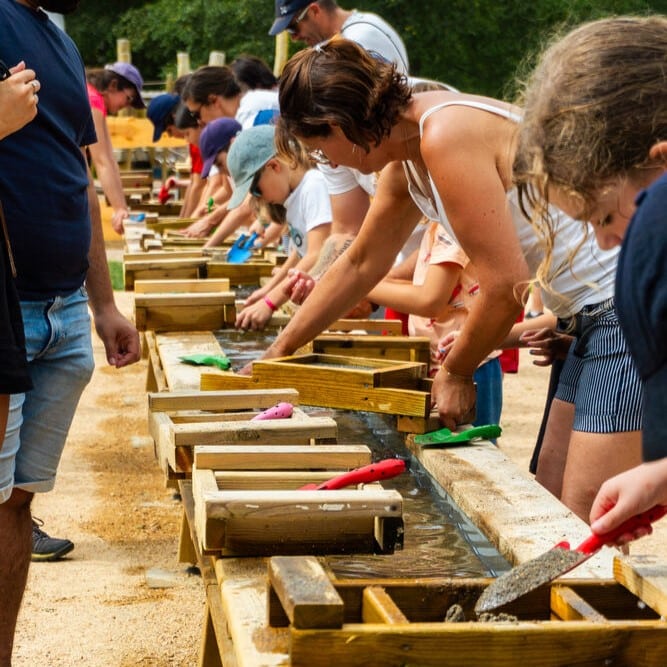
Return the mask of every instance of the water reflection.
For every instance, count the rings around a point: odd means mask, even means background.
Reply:
[[[341,577],[394,577],[401,574],[419,577],[471,577],[486,576],[507,569],[507,564],[479,532],[432,481],[430,477],[404,446],[404,436],[395,430],[393,417],[375,413],[343,411],[317,407],[303,407],[309,414],[334,418],[338,425],[338,441],[342,444],[365,444],[371,448],[374,461],[397,456],[410,459],[410,472],[382,483],[385,488],[395,489],[402,494],[405,526],[404,549],[391,555],[344,555],[327,557],[327,562],[334,573]],[[260,332],[240,332],[233,330],[216,331],[216,337],[236,370],[257,357],[273,339],[272,335]]]

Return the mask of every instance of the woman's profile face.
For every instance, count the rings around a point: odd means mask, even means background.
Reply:
[[[332,126],[330,134],[325,137],[299,137],[301,143],[305,146],[311,157],[316,163],[325,164],[333,167],[346,166],[367,174],[380,170],[389,162],[383,158],[380,149],[382,144],[377,148],[372,147],[369,153],[349,140],[338,126]]]

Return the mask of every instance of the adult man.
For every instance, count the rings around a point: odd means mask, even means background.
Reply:
[[[58,463],[78,400],[92,373],[93,363],[87,289],[96,329],[104,343],[108,362],[117,368],[137,361],[140,353],[137,329],[117,311],[109,278],[97,196],[85,160],[84,147],[96,141],[86,90],[83,62],[72,40],[38,7],[67,14],[75,9],[79,0],[0,0],[0,58],[10,63],[22,60],[36,71],[40,81],[39,112],[30,124],[3,140],[0,155],[0,192],[17,269],[17,283],[25,329],[30,373],[34,388],[30,393],[12,395],[7,431],[0,455],[0,595],[0,665],[10,665],[16,618],[25,587],[31,552],[31,523],[30,504],[34,493],[52,489]]]
[[[398,71],[408,74],[409,64],[406,48],[398,33],[385,21],[376,14],[342,9],[335,0],[275,0],[275,20],[268,34],[275,35],[287,30],[293,40],[305,42],[311,46],[332,38],[337,35],[354,41],[364,48],[396,64]],[[310,272],[316,277],[322,275],[338,256],[343,253],[359,230],[368,210],[371,196],[375,194],[376,174],[367,175],[349,167],[317,165],[325,175],[331,200],[332,216],[331,234],[323,246],[318,261]],[[423,229],[417,227],[415,233],[397,259],[398,265],[418,247]],[[366,316],[371,310],[365,311],[363,302],[350,316]],[[300,302],[303,293],[298,287],[291,294],[293,300]],[[399,277],[412,278],[410,267],[406,267],[406,274]],[[295,286],[302,282],[294,275]]]

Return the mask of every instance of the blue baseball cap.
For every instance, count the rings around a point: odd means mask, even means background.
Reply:
[[[270,159],[276,155],[275,138],[275,125],[258,125],[247,129],[240,133],[232,145],[227,156],[227,166],[234,181],[234,190],[228,204],[228,210],[235,208],[242,203],[249,191],[256,174]]]
[[[179,102],[179,95],[171,93],[165,93],[155,96],[150,102],[147,109],[147,116],[154,126],[153,141],[157,143],[167,128],[167,120],[174,112]]]
[[[275,0],[275,19],[268,34],[274,36],[286,30],[296,14],[301,10],[312,3],[314,0]]]
[[[232,139],[242,130],[242,126],[236,120],[226,117],[216,119],[206,124],[201,133],[199,140],[199,147],[203,161],[202,178],[207,177],[218,153],[229,148]]]
[[[132,103],[132,107],[138,109],[142,109],[146,107],[141,95],[141,93],[143,86],[143,79],[138,69],[132,64],[124,62],[117,62],[110,65],[106,65],[105,69],[113,72],[129,81],[136,88],[136,95]]]

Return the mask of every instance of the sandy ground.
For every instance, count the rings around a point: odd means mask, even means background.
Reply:
[[[74,540],[76,547],[67,559],[56,563],[33,563],[17,631],[14,666],[85,667],[167,667],[196,665],[204,608],[202,581],[176,562],[177,541],[181,512],[156,463],[146,425],[145,361],[118,371],[107,366],[100,341],[95,337],[97,368],[78,408],[54,492],[37,497],[33,505],[34,514],[44,519],[47,532]],[[531,365],[529,357],[523,353],[518,374],[506,376],[502,448],[526,470],[542,411],[548,373]],[[169,588],[149,589],[145,574],[156,567],[172,579]],[[124,312],[132,314],[131,294],[117,293],[117,299]]]

